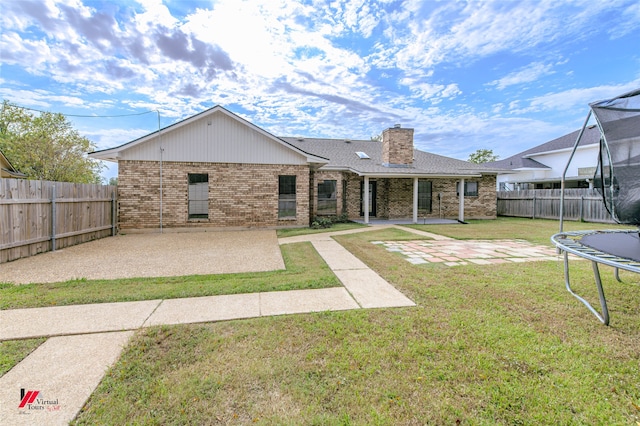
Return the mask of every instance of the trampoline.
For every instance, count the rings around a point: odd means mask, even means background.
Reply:
[[[594,178],[594,185],[598,190],[610,215],[617,223],[640,226],[640,89],[613,98],[589,104],[590,110],[573,148],[563,173],[561,183],[560,218],[560,232],[550,237],[553,243],[564,256],[565,285],[568,291],[581,302],[605,325],[609,325],[609,313],[598,264],[614,267],[615,280],[620,281],[619,274],[620,269],[640,274],[640,237],[639,230],[595,230],[563,232],[564,212],[564,190],[567,171],[591,117],[593,116],[601,133],[598,162]],[[601,309],[599,313],[586,299],[576,293],[571,287],[569,269],[569,253],[591,261]]]

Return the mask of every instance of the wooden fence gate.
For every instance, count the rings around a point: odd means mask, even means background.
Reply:
[[[115,235],[117,223],[116,198],[116,187],[96,184],[80,184],[59,182],[13,179],[0,179],[0,263],[34,255],[38,253],[54,250],[108,236]]]
[[[545,190],[497,191],[497,215],[502,216],[510,216],[549,219],[559,219],[561,191],[560,189]],[[564,219],[569,220],[591,222],[614,223],[605,207],[602,197],[596,189],[565,189],[564,198]]]

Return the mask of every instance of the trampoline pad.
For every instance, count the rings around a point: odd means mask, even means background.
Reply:
[[[623,258],[629,259],[640,262],[640,237],[638,232],[631,232],[625,233],[616,232],[614,233],[601,232],[586,235],[580,239],[580,243],[586,246],[602,252]]]

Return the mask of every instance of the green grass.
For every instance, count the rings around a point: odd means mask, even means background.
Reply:
[[[341,284],[310,243],[297,243],[280,246],[287,270],[266,272],[211,275],[198,275],[175,277],[121,279],[115,280],[74,280],[60,283],[19,285],[7,284],[0,284],[0,309],[20,308],[78,304],[177,298],[216,295],[333,287]]]
[[[559,232],[559,221],[555,220],[530,219],[501,217],[495,220],[469,220],[467,225],[461,224],[435,225],[405,225],[408,227],[447,236],[458,239],[524,239],[537,244],[551,244],[550,237],[554,234]],[[563,231],[598,229],[634,229],[625,225],[594,223],[586,223],[574,221],[564,221],[563,226]]]
[[[0,342],[0,377],[2,376],[44,342],[45,338],[39,338],[37,339],[31,339],[8,341],[4,341]]]
[[[333,232],[366,227],[367,225],[357,223],[353,222],[347,223],[338,223],[334,224],[329,228],[325,228],[315,229],[306,227],[304,228],[285,228],[277,230],[277,234],[278,238],[292,237],[294,236],[314,234],[320,233]]]
[[[411,237],[396,229],[339,236],[339,242],[418,304],[415,308],[380,309],[284,316],[195,325],[155,327],[138,332],[76,419],[75,424],[202,424],[323,425],[470,424],[474,425],[577,424],[638,425],[640,418],[640,308],[640,286],[616,283],[609,271],[603,268],[603,282],[611,308],[611,327],[603,326],[564,289],[562,261],[483,266],[471,265],[451,268],[439,265],[417,267],[371,243],[372,240]],[[429,232],[463,232],[467,238],[523,238],[533,242],[547,242],[557,228],[557,221],[499,220],[456,226],[428,227]],[[591,300],[598,300],[589,261],[572,262],[573,287]],[[634,274],[622,274],[624,280],[638,280]]]

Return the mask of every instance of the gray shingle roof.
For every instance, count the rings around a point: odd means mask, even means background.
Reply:
[[[545,143],[502,160],[487,163],[483,164],[488,167],[514,170],[522,168],[539,168],[548,169],[548,166],[526,157],[530,156],[534,154],[572,148],[574,146],[580,130],[577,130],[568,134]],[[600,139],[600,132],[597,127],[589,126],[585,131],[581,139],[579,147],[581,147],[598,143]]]
[[[434,154],[414,149],[414,161],[412,166],[402,167],[384,166],[382,159],[382,142],[367,140],[324,139],[310,138],[281,137],[286,142],[302,150],[314,155],[330,159],[330,162],[322,168],[325,169],[350,170],[360,174],[383,175],[419,175],[442,176],[469,176],[481,174],[496,174],[493,170],[481,165]],[[360,151],[366,153],[371,159],[360,159],[356,153]]]

